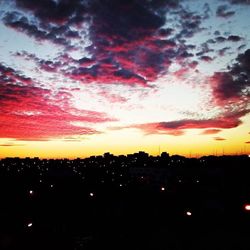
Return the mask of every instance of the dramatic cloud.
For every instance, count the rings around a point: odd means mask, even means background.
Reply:
[[[63,71],[65,77],[85,83],[99,82],[104,83],[148,86],[149,82],[155,81],[158,77],[167,72],[172,63],[177,61],[181,64],[194,54],[189,52],[193,45],[185,44],[185,38],[189,38],[201,30],[200,26],[204,18],[208,18],[209,8],[208,4],[204,5],[205,16],[192,12],[185,8],[177,1],[168,0],[164,1],[115,0],[73,1],[61,0],[57,1],[47,0],[35,4],[29,0],[15,0],[18,11],[10,11],[5,14],[3,20],[6,25],[40,41],[46,40],[64,47],[65,51],[72,50],[86,50],[90,55],[77,61],[71,60],[68,68]],[[171,13],[179,22],[177,29],[163,27],[167,23],[166,14]],[[53,66],[59,62],[40,61],[43,70],[52,72],[58,68]],[[82,41],[87,38],[91,42],[84,47]],[[24,15],[27,11],[34,16],[28,17]]]
[[[249,93],[250,81],[250,48],[244,52],[246,53],[241,54],[237,57],[236,62],[230,68],[229,66],[229,71],[225,72],[217,72],[212,76],[211,80],[211,84],[213,91],[213,95],[217,104],[220,105],[224,105],[227,103],[234,102],[238,103],[241,102],[245,103],[249,103],[249,99],[250,91]]]
[[[22,140],[45,139],[49,138],[69,136],[77,134],[80,135],[100,133],[91,127],[76,125],[76,123],[91,124],[113,121],[105,115],[106,114],[93,111],[76,109],[70,105],[70,94],[62,91],[55,94],[50,90],[32,86],[31,84],[27,85],[19,84],[13,80],[13,77],[19,79],[19,76],[13,69],[5,67],[1,64],[0,71],[1,82],[0,89],[0,137],[5,138],[14,138]],[[21,77],[20,79],[25,79],[27,78]],[[33,80],[29,79],[29,83]]]
[[[23,58],[27,60],[28,61],[32,61],[36,63],[39,70],[50,72],[61,72],[63,67],[67,64],[73,61],[72,59],[68,58],[66,58],[66,61],[62,60],[63,58],[60,57],[54,60],[55,61],[50,60],[46,60],[38,58],[35,54],[31,54],[25,51],[21,51],[23,52],[18,52],[14,55],[17,57]]]
[[[2,82],[11,83],[17,83],[21,84],[26,85],[30,84],[32,82],[31,78],[27,77],[26,77],[19,72],[15,71],[15,70],[0,63],[0,80],[2,84]],[[1,96],[1,91],[0,94]]]
[[[198,32],[202,17],[182,8],[177,1],[110,1],[95,1],[91,9],[91,13],[93,16],[93,22],[90,31],[90,39],[92,43],[88,50],[97,63],[90,68],[83,68],[74,70],[70,73],[78,79],[94,78],[97,81],[109,83],[116,82],[124,82],[142,84],[154,81],[163,74],[166,73],[173,62],[181,62],[194,55],[188,52],[189,47],[182,38],[189,37]],[[176,10],[176,14],[179,19],[179,29],[175,30],[171,28],[163,28],[167,21],[166,16],[167,12],[172,9]]]
[[[223,116],[212,119],[206,120],[183,120],[164,122],[155,123],[139,124],[123,127],[124,128],[135,128],[143,130],[146,134],[161,134],[178,135],[182,135],[186,129],[207,129],[214,128],[209,132],[214,131],[216,130],[213,129],[225,129],[233,128],[237,127],[242,123],[240,119],[243,116],[249,112],[249,110],[242,110],[242,111],[234,113],[223,114]]]
[[[71,73],[73,77],[85,81],[88,79],[98,81],[105,83],[116,83],[122,82],[130,84],[145,84],[149,81],[154,81],[160,73],[166,71],[171,63],[167,52],[176,54],[177,47],[176,43],[168,38],[168,31],[164,33],[161,29],[166,20],[165,15],[168,8],[178,7],[178,3],[173,1],[159,1],[155,2],[137,1],[122,1],[109,0],[105,1],[94,1],[90,8],[90,12],[93,17],[93,20],[90,31],[90,38],[92,45],[87,49],[97,63],[90,68],[80,68],[74,69]]]
[[[84,16],[83,15],[85,11],[84,2],[88,1],[70,0],[71,1],[65,0],[54,1],[52,0],[46,0],[40,1],[35,3],[34,1],[30,0],[17,0],[15,1],[18,7],[31,11],[34,15],[42,21],[45,22],[50,23],[50,22],[58,24],[63,24],[68,22],[69,18],[70,18],[76,21],[80,19],[80,16]]]
[[[30,0],[15,0],[17,11],[9,11],[4,14],[3,20],[6,25],[40,41],[49,41],[64,48],[64,52],[73,51],[85,51],[85,55],[80,59],[74,59],[68,55],[68,61],[63,64],[57,60],[48,60],[33,58],[42,70],[49,72],[59,72],[67,78],[84,83],[119,84],[125,84],[131,86],[149,87],[151,83],[168,72],[171,65],[177,63],[184,67],[192,67],[192,60],[188,60],[195,55],[191,52],[196,46],[185,42],[197,33],[202,31],[202,22],[210,17],[211,11],[210,6],[205,2],[201,13],[192,11],[182,5],[182,1],[168,0],[164,1],[114,0],[73,1],[63,0],[46,0],[35,4]],[[201,61],[210,62],[214,59],[206,54],[210,51],[207,47],[203,47],[201,52],[197,53]],[[168,15],[177,22],[176,27],[168,27]],[[240,38],[236,36],[229,36],[228,41],[235,41]],[[85,43],[86,39],[90,42]]]
[[[69,48],[70,48],[71,44],[69,38],[79,38],[78,32],[70,30],[71,29],[66,26],[49,26],[51,25],[45,26],[38,25],[34,22],[32,23],[28,18],[17,12],[9,12],[7,13],[6,13],[3,19],[5,25],[12,28],[16,30],[24,33],[31,37],[34,37],[36,40],[41,41],[47,40],[51,42],[59,45],[63,45]]]

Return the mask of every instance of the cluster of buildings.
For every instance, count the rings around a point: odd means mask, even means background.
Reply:
[[[250,218],[250,184],[249,180],[250,172],[250,159],[249,155],[233,156],[209,156],[198,158],[187,158],[177,155],[170,156],[166,151],[159,156],[151,156],[144,152],[139,152],[134,154],[115,156],[109,153],[99,156],[93,156],[83,159],[50,159],[28,158],[6,158],[0,160],[0,195],[2,204],[0,208],[0,248],[3,246],[1,242],[1,232],[10,232],[15,228],[13,235],[7,237],[17,237],[14,235],[27,235],[27,243],[32,237],[36,239],[35,244],[40,241],[35,236],[45,243],[44,237],[65,237],[68,243],[82,246],[88,249],[86,245],[92,242],[102,242],[100,238],[112,235],[126,238],[128,233],[133,238],[139,231],[141,235],[148,233],[146,229],[149,223],[151,228],[162,226],[166,230],[177,225],[184,228],[192,223],[208,223],[223,220],[237,220],[243,216],[248,222]],[[67,243],[63,241],[61,249],[83,249],[76,246],[62,248]],[[47,245],[52,243],[48,240],[46,244],[40,246],[47,250]],[[54,240],[55,247],[59,247],[58,240]],[[35,249],[33,245],[30,249]],[[14,238],[13,242],[17,242]]]

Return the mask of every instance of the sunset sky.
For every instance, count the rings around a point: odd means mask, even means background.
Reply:
[[[214,154],[250,153],[250,0],[244,0],[86,0],[0,0],[0,158],[17,156],[22,157],[62,158],[67,157],[73,158],[101,154],[108,151],[115,154],[126,154],[143,150],[155,156],[161,151],[188,156],[196,156]]]

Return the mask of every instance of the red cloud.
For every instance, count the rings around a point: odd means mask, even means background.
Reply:
[[[221,105],[219,106],[224,106],[226,102],[230,101],[233,102],[238,102],[240,98],[239,93],[239,86],[234,82],[233,77],[230,73],[224,72],[216,72],[211,79],[211,84],[213,92],[213,94],[216,104]]]
[[[65,73],[65,76],[83,83],[91,83],[96,82],[94,83],[109,84],[124,84],[134,86],[134,85],[138,85],[146,87],[148,87],[148,86],[145,80],[141,77],[128,70],[117,70],[117,71],[111,66],[105,65],[101,65],[103,66],[94,66],[90,68],[75,68],[72,72],[68,73]]]
[[[244,110],[239,112],[231,113],[225,113],[224,116],[218,117],[214,119],[202,120],[182,120],[166,122],[153,123],[137,124],[124,127],[120,128],[115,128],[117,129],[128,128],[137,128],[143,130],[145,133],[150,134],[161,134],[178,135],[182,135],[186,129],[210,129],[214,131],[217,129],[228,129],[233,128],[238,126],[242,123],[240,119],[243,116],[249,112],[249,110]]]
[[[100,123],[114,120],[103,113],[87,110],[79,110],[71,106],[69,99],[70,98],[70,94],[66,92],[58,92],[57,94],[53,94],[50,90],[32,86],[32,85],[17,85],[12,78],[18,74],[12,69],[1,66],[0,70],[0,75],[2,82],[0,86],[0,137],[5,138],[14,138],[22,140],[42,140],[54,137],[60,137],[69,136],[77,134],[79,135],[99,133],[99,132],[92,128],[75,125],[76,122],[80,122],[90,124]]]
[[[202,135],[207,135],[216,134],[220,132],[222,130],[218,129],[206,129],[208,130],[204,130],[202,133]]]
[[[101,123],[102,122],[111,121],[112,119],[108,118],[105,114],[97,112],[85,110],[78,110],[72,107],[66,102],[59,99],[58,97],[54,100],[50,100],[47,96],[51,93],[47,90],[31,87],[26,87],[7,85],[5,93],[9,93],[11,88],[11,93],[2,98],[0,102],[1,107],[0,116],[0,137],[7,138],[14,138],[24,140],[39,140],[54,137],[59,137],[70,136],[76,134],[81,135],[99,133],[99,132],[89,127],[83,127],[74,125],[74,122]]]
[[[14,82],[21,83],[24,85],[27,85],[32,83],[32,79],[28,77],[26,77],[19,72],[15,71],[15,70],[0,63],[0,81],[3,82],[16,83]]]
[[[227,140],[225,138],[219,137],[214,137],[214,140],[218,141],[222,141]]]
[[[123,97],[120,95],[110,93],[107,91],[104,90],[100,92],[99,95],[103,97],[108,101],[111,103],[126,103],[127,101],[128,100],[124,97]]]
[[[66,62],[42,60],[33,57],[41,70],[49,72],[58,72],[71,79],[86,83],[93,83],[137,85],[144,87],[151,86],[147,83],[157,80],[161,75],[166,73],[173,62],[179,62],[181,65],[184,60],[189,65],[188,58],[194,57],[189,51],[196,46],[186,43],[185,38],[190,37],[201,30],[200,24],[209,11],[209,6],[205,4],[205,15],[192,12],[182,7],[179,1],[168,0],[164,1],[131,1],[111,0],[103,1],[99,0],[91,1],[62,1],[46,0],[35,4],[29,0],[13,0],[17,11],[8,10],[3,13],[3,21],[5,25],[25,34],[39,41],[49,41],[57,45],[62,46],[65,51],[82,49],[83,40],[87,36],[91,43],[85,48],[88,52],[90,58],[83,58],[79,60],[70,59]],[[166,14],[173,9],[177,10],[171,14],[176,16],[177,25],[175,30],[171,28],[162,28],[166,22]],[[89,32],[85,33],[81,25],[89,25]],[[22,14],[23,10],[30,12],[28,17]],[[190,63],[190,68],[196,65]]]
[[[231,103],[239,103],[247,105],[249,101],[249,90],[246,89],[250,86],[250,48],[243,53],[239,55],[236,59],[236,63],[231,66],[227,72],[216,72],[210,79],[210,84],[211,82],[213,96],[216,104],[220,106],[224,106]]]

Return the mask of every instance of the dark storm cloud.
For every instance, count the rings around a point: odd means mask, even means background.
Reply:
[[[236,4],[250,4],[250,1],[248,0],[229,0],[231,3]]]
[[[233,42],[233,43],[237,42],[244,41],[244,38],[240,36],[236,35],[229,35],[228,37],[222,36],[218,35],[220,36],[218,36],[213,39],[208,40],[207,43],[212,44],[219,43],[223,43],[227,42],[229,45],[229,42]],[[238,49],[242,49],[247,45],[243,44],[239,46]]]
[[[160,73],[168,69],[170,62],[166,51],[171,50],[174,54],[177,46],[175,42],[166,38],[173,32],[172,29],[160,29],[166,23],[166,13],[169,8],[177,8],[179,1],[127,1],[107,0],[105,1],[93,1],[90,10],[93,20],[90,32],[90,39],[93,43],[88,49],[98,63],[100,69],[108,67],[111,75],[106,77],[106,82],[115,82],[124,80],[124,82],[134,80],[134,83],[140,83],[155,80]],[[102,62],[108,60],[110,65]]]
[[[10,12],[6,13],[3,19],[5,25],[27,34],[35,37],[38,39],[44,39],[46,36],[46,32],[38,29],[39,28],[35,25],[30,23],[28,19],[17,12]]]
[[[148,82],[156,80],[159,75],[166,72],[174,59],[181,58],[185,58],[193,55],[186,51],[187,49],[184,44],[178,43],[168,37],[175,31],[170,28],[163,29],[162,27],[166,21],[166,12],[170,9],[178,7],[178,1],[110,1],[95,1],[90,10],[93,20],[90,31],[90,39],[92,43],[88,50],[96,62],[94,69],[81,69],[81,73],[77,74],[78,69],[68,73],[86,82],[86,78],[83,74],[87,73],[87,81],[93,77],[103,83],[124,82],[130,84],[137,84],[144,85]],[[108,72],[105,77],[103,72]]]
[[[222,36],[219,36],[215,38],[216,41],[220,43],[225,42],[227,39],[226,38]]]
[[[51,42],[56,44],[70,47],[71,43],[69,39],[70,38],[74,39],[75,38],[79,38],[79,35],[77,31],[72,31],[69,27],[65,26],[60,26],[40,25],[34,22],[32,23],[29,19],[18,12],[7,12],[4,17],[3,21],[5,25],[14,29],[20,32],[22,32],[28,35],[29,36],[34,37],[36,40],[41,41],[47,40]]]
[[[68,22],[69,18],[75,18],[83,15],[85,11],[85,3],[83,3],[88,1],[70,0],[58,0],[60,1],[48,0],[37,1],[29,0],[15,0],[17,7],[23,8],[24,10],[28,10],[30,11],[38,18],[42,21],[49,22],[58,23],[60,24]]]
[[[180,37],[186,37],[184,38],[192,37],[196,32],[201,31],[200,25],[201,25],[203,18],[201,15],[197,14],[195,14],[186,10],[182,9],[182,10],[180,13],[181,22],[182,26],[182,30],[180,34]]]
[[[53,61],[51,60],[46,60],[39,58],[34,54],[29,53],[26,51],[22,51],[14,54],[16,57],[20,57],[23,58],[28,61],[32,61],[36,63],[38,67],[38,69],[49,72],[57,72],[61,70],[61,68],[66,64],[64,63],[58,59]]]
[[[3,20],[5,25],[24,33],[40,41],[46,40],[64,47],[66,52],[69,49],[75,49],[72,44],[72,39],[79,39],[79,45],[82,38],[80,34],[86,33],[86,30],[81,30],[79,24],[85,23],[89,25],[88,37],[91,41],[91,45],[87,49],[90,55],[88,59],[79,60],[80,68],[76,65],[70,65],[65,72],[65,76],[85,82],[98,81],[105,83],[113,83],[144,84],[148,82],[156,80],[159,75],[166,72],[174,59],[178,60],[187,58],[193,56],[185,45],[185,41],[180,41],[175,33],[179,33],[179,38],[189,37],[199,30],[202,17],[183,8],[178,1],[170,0],[141,1],[137,0],[95,0],[91,1],[47,0],[35,2],[30,0],[15,0],[16,5],[18,12],[13,12],[5,13]],[[162,28],[166,23],[166,13],[174,9],[180,21],[180,27],[178,32],[172,28]],[[41,68],[47,71],[54,71],[54,62],[41,62]],[[23,10],[27,15],[22,15]],[[208,13],[208,5],[205,12]],[[170,39],[170,35],[175,36]]]
[[[229,41],[234,42],[238,42],[242,40],[242,37],[235,35],[231,35],[226,39]]]
[[[204,55],[210,52],[213,52],[214,50],[210,48],[211,41],[208,40],[207,42],[201,44],[201,50],[195,54],[197,55],[195,56],[200,56],[202,57],[207,55]],[[202,60],[205,58],[201,58]],[[206,58],[205,59],[206,61]]]
[[[156,0],[152,1],[146,0],[84,0],[80,1],[76,0],[47,0],[35,2],[31,0],[15,0],[17,11],[6,13],[3,20],[6,25],[40,41],[49,41],[63,47],[65,52],[81,47],[83,36],[87,36],[91,44],[85,48],[90,55],[77,61],[69,57],[68,67],[64,67],[63,73],[65,77],[77,80],[83,83],[98,82],[106,84],[112,83],[147,86],[149,82],[155,81],[161,75],[167,73],[172,63],[178,63],[184,66],[189,65],[189,58],[193,57],[192,51],[195,46],[191,44],[186,44],[186,39],[191,37],[198,32],[202,31],[201,25],[204,19],[208,18],[211,11],[209,5],[205,4],[201,13],[193,12],[182,6],[181,1],[171,0]],[[46,71],[54,72],[60,70],[60,62],[39,60],[40,68]],[[174,27],[167,27],[167,14],[173,15],[179,24]],[[82,24],[87,24],[89,29],[83,28]],[[200,56],[207,52],[204,48]]]
[[[78,62],[79,66],[84,67],[90,66],[95,64],[95,60],[94,60],[90,58],[84,57],[78,60]]]
[[[31,83],[32,81],[32,79],[23,75],[22,73],[14,70],[14,69],[7,66],[6,66],[0,62],[0,81],[2,84],[5,83],[14,83],[26,85]],[[1,92],[0,94],[1,96]]]
[[[216,13],[216,15],[220,17],[227,18],[233,16],[235,13],[235,11],[230,11],[228,6],[226,5],[222,5],[218,7]]]
[[[111,36],[114,35],[119,36],[119,38],[127,41],[132,39],[133,40],[139,38],[143,35],[150,34],[150,30],[154,30],[164,25],[165,21],[165,16],[161,14],[161,10],[156,7],[152,4],[152,6],[148,5],[149,6],[145,5],[146,1],[136,1],[126,0],[128,1],[116,0],[96,0],[91,8],[94,18],[94,25],[95,33]]]
[[[69,73],[65,73],[65,77],[66,76],[72,79],[80,81],[84,83],[90,83],[94,82],[101,83],[126,83],[127,85],[131,85],[138,84],[142,86],[146,86],[146,83],[145,79],[134,73],[126,69],[120,69],[116,68],[113,64],[99,64],[91,67],[86,68],[82,67],[76,67]]]
[[[106,72],[110,72],[109,76],[104,79],[106,83],[123,81],[126,83],[129,79],[129,84],[143,84],[156,80],[162,74],[166,73],[173,61],[183,60],[192,56],[188,47],[180,38],[189,36],[197,30],[200,23],[200,18],[194,14],[187,11],[182,8],[177,1],[115,1],[107,0],[105,1],[94,1],[91,10],[93,18],[90,34],[90,39],[93,43],[88,49],[90,53],[97,62],[100,68],[108,68]],[[162,28],[166,23],[166,13],[171,10],[175,10],[177,15],[181,21],[179,31],[170,28]],[[111,60],[108,66],[103,60]],[[190,34],[185,33],[186,29]],[[183,15],[184,19],[179,15]],[[176,32],[179,34],[177,38]]]
[[[177,16],[179,16],[180,23],[181,29],[179,33],[176,36],[177,39],[184,39],[192,37],[197,33],[205,29],[202,26],[202,22],[210,17],[211,11],[210,7],[208,3],[205,3],[201,11],[199,12],[193,12],[186,8],[181,5],[178,11],[176,11]]]
[[[213,95],[217,104],[219,105],[223,105],[226,103],[234,101],[235,102],[242,102],[246,104],[249,102],[249,97],[250,95],[249,91],[250,83],[250,48],[244,52],[246,53],[241,54],[236,58],[236,62],[231,66],[227,72],[215,72],[211,79],[211,84],[213,91]]]

